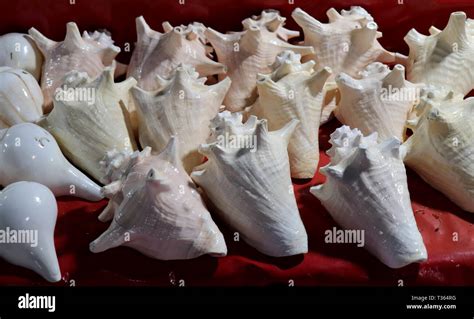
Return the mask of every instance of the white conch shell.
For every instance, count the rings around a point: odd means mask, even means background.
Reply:
[[[372,16],[362,7],[354,6],[348,11],[342,10],[340,15],[333,7],[326,12],[330,22],[326,24],[320,22],[299,8],[296,8],[291,15],[298,25],[303,29],[304,35],[304,45],[308,45],[314,47],[314,54],[303,59],[304,62],[308,59],[314,59],[317,63],[316,68],[319,70],[325,67],[330,67],[333,72],[333,77],[329,80],[333,80],[339,73],[343,72],[353,77],[358,77],[359,72],[363,70],[369,64],[376,61],[389,63],[400,62],[406,57],[395,53],[387,52],[376,39],[383,35],[377,31],[378,26],[373,20]]]
[[[252,115],[244,125],[241,121],[242,116],[224,111],[213,121],[215,142],[200,146],[200,152],[208,157],[207,162],[195,168],[191,176],[196,183],[202,187],[224,221],[237,230],[246,242],[261,252],[270,256],[280,257],[306,253],[308,249],[307,235],[300,217],[293,191],[288,160],[287,145],[298,121],[293,120],[278,131],[268,132],[266,120],[259,120]]]
[[[173,28],[167,21],[163,23],[164,34],[153,30],[147,24],[142,16],[136,18],[137,38],[137,43],[132,56],[127,75],[132,76],[138,81],[138,86],[146,90],[155,90],[160,88],[160,80],[155,76],[159,75],[161,78],[168,79],[173,73],[175,68],[182,63],[194,66],[197,72],[203,77],[220,73],[225,73],[226,69],[224,65],[216,62],[211,59],[212,48],[206,45],[207,41],[204,35],[204,31],[206,28],[203,24],[195,22],[186,26],[182,25]]]
[[[92,78],[99,76],[106,66],[110,66],[113,62],[116,55],[120,52],[120,48],[113,45],[113,41],[104,41],[105,35],[101,37],[91,36],[82,37],[77,26],[74,22],[67,23],[67,31],[64,41],[60,42],[56,42],[47,38],[34,28],[29,29],[29,33],[45,57],[45,61],[42,69],[41,84],[45,101],[44,109],[46,113],[50,111],[53,105],[53,100],[56,89],[61,85],[64,77],[69,71],[76,71],[85,72]]]
[[[85,73],[74,71],[66,75],[63,86],[56,93],[54,103],[55,107],[49,115],[40,121],[41,126],[48,130],[56,139],[67,157],[76,165],[104,184],[110,182],[106,175],[106,168],[103,164],[113,163],[113,159],[121,154],[126,156],[132,154],[136,146],[125,107],[121,102],[124,92],[128,92],[137,82],[132,77],[120,83],[114,83],[114,67],[106,67],[99,77],[92,79]]]
[[[325,97],[324,85],[331,72],[330,68],[325,68],[318,72],[313,72],[314,60],[301,64],[301,56],[290,51],[284,51],[277,56],[271,75],[259,75],[257,86],[259,98],[249,112],[257,117],[268,121],[268,127],[271,131],[280,129],[293,119],[297,119],[300,123],[293,133],[288,146],[291,176],[295,178],[312,178],[316,171],[319,159],[319,150],[318,135],[321,112]]]
[[[219,62],[221,62],[226,65],[228,69],[227,74],[232,80],[232,85],[224,101],[226,108],[233,112],[238,111],[242,111],[244,107],[252,105],[255,101],[257,97],[256,80],[258,73],[269,73],[272,71],[270,67],[279,53],[285,50],[291,50],[302,55],[310,54],[314,52],[311,47],[307,47],[292,45],[287,42],[288,39],[299,35],[299,32],[286,29],[283,26],[286,19],[280,16],[278,11],[262,11],[261,15],[243,20],[244,31],[227,34],[222,34],[210,28],[206,29],[205,35],[216,51]],[[221,80],[226,75],[218,75]]]
[[[55,249],[54,242],[54,232],[57,216],[57,204],[54,196],[48,188],[40,184],[32,182],[19,182],[10,185],[0,192],[0,229],[4,234],[0,248],[0,257],[11,263],[34,271],[50,282],[58,282],[61,278],[61,274]],[[16,241],[19,241],[20,237],[19,233],[22,232],[22,242],[12,242],[13,238],[13,232],[17,233]],[[9,242],[5,240],[9,237]]]
[[[360,231],[364,231],[365,247],[382,262],[392,268],[399,268],[414,262],[420,262],[426,260],[427,254],[421,235],[417,227],[411,205],[407,184],[406,172],[401,156],[400,141],[395,138],[388,139],[381,143],[377,143],[377,132],[366,137],[357,129],[352,130],[347,126],[342,126],[332,133],[330,142],[333,146],[328,152],[331,158],[331,163],[319,170],[327,177],[325,184],[312,187],[310,191],[319,199],[337,223],[345,229]]]
[[[43,102],[43,98],[40,87],[33,76],[24,70],[7,67],[0,67],[0,129],[24,122],[33,122],[38,120],[43,114],[42,108]]]
[[[427,36],[418,33],[415,29],[411,29],[408,34],[404,38],[410,49],[407,70],[407,79],[412,82],[420,83],[421,82],[438,88],[444,91],[446,94],[451,91],[455,93],[465,95],[474,88],[474,25],[469,18],[466,22],[466,14],[463,12],[452,12],[447,25],[444,30],[440,31],[433,27],[430,30],[431,35]]]
[[[178,65],[170,80],[161,79],[163,85],[163,89],[153,92],[148,92],[136,87],[131,90],[134,98],[138,114],[140,143],[142,147],[149,146],[155,151],[159,152],[165,147],[171,136],[177,136],[180,144],[179,151],[184,167],[188,173],[196,166],[202,163],[203,157],[197,151],[200,144],[205,142],[210,134],[209,123],[215,117],[221,107],[224,97],[229,88],[231,82],[228,78],[214,85],[209,86],[204,84],[206,78],[199,78],[199,75],[192,66],[184,65]]]
[[[453,94],[449,94],[444,100],[437,98],[431,100],[425,97],[417,108],[419,118],[409,121],[410,126],[414,132],[405,143],[407,150],[405,158],[406,165],[413,169],[429,184],[442,192],[461,208],[469,212],[474,212],[474,97],[459,101]]]
[[[358,128],[365,136],[377,131],[379,140],[383,141],[391,137],[395,137],[402,141],[405,139],[405,125],[412,109],[417,103],[419,98],[421,87],[417,85],[405,80],[404,75],[405,70],[403,66],[399,64],[395,65],[392,71],[385,65],[379,62],[375,62],[367,66],[361,74],[362,79],[355,79],[342,72],[336,79],[339,89],[341,97],[337,107],[334,112],[337,118],[340,122],[353,128]]]
[[[6,66],[24,70],[31,74],[38,82],[41,74],[41,69],[43,61],[43,57],[41,53],[31,37],[27,34],[15,33],[10,33],[0,36],[0,66]]]
[[[145,154],[136,154],[123,178],[118,185],[113,186],[121,201],[111,225],[107,231],[90,244],[90,251],[97,253],[121,245],[133,248],[152,258],[165,260],[190,259],[206,254],[210,254],[217,257],[227,255],[227,248],[223,236],[213,221],[192,181],[182,168],[178,155],[176,138],[172,138],[165,149],[157,156],[150,156],[150,150],[144,150]],[[115,195],[112,202],[118,199]]]
[[[42,128],[32,123],[23,123],[12,126],[8,129],[0,131],[0,185],[6,186],[15,182],[22,181],[30,181],[39,183],[48,187],[57,196],[74,196],[92,201],[97,201],[103,198],[100,187],[69,163],[63,155],[53,136],[48,132]]]

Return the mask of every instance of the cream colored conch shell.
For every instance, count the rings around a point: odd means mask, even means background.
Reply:
[[[300,123],[293,133],[288,146],[291,176],[295,178],[312,178],[315,173],[319,159],[319,150],[318,135],[321,111],[325,97],[324,85],[331,72],[329,68],[323,69],[319,72],[313,72],[314,61],[310,61],[304,64],[300,62],[301,56],[290,51],[284,51],[278,55],[271,75],[259,75],[257,86],[259,98],[249,112],[257,117],[268,121],[268,127],[271,131],[280,129],[293,119],[297,119]]]
[[[287,145],[298,122],[293,120],[278,131],[268,132],[266,120],[259,120],[252,115],[244,125],[241,121],[243,116],[223,111],[213,122],[213,143],[201,145],[200,152],[208,157],[207,162],[195,168],[191,176],[196,183],[203,188],[225,222],[238,231],[241,237],[249,244],[261,252],[270,256],[280,257],[306,253],[308,249],[307,235],[299,214],[291,181],[287,150]]]
[[[176,141],[173,137],[161,154],[157,156],[149,156],[149,150],[144,150],[145,154],[136,154],[130,165],[127,173],[115,188],[122,201],[108,230],[97,239],[90,244],[90,250],[95,253],[119,246],[127,246],[133,248],[150,257],[163,260],[190,259],[206,254],[210,254],[217,257],[226,255],[227,250],[223,236],[213,221],[192,181],[182,168],[178,154]],[[116,196],[113,201],[117,200]]]
[[[212,60],[212,55],[213,49],[206,45],[207,41],[204,35],[205,26],[200,23],[193,23],[186,26],[182,25],[173,28],[167,21],[163,23],[164,34],[153,30],[147,24],[142,16],[136,18],[137,38],[137,43],[132,56],[127,75],[132,76],[138,81],[138,86],[146,90],[155,90],[160,88],[160,84],[159,79],[155,76],[159,75],[161,78],[168,79],[173,73],[175,68],[181,63],[194,66],[197,72],[203,77],[220,73],[225,73],[226,69],[225,66]]]
[[[286,19],[280,16],[278,11],[267,10],[269,11],[262,11],[262,15],[243,20],[244,31],[227,34],[222,34],[210,28],[207,29],[205,33],[207,38],[217,52],[218,61],[226,65],[228,69],[227,74],[232,79],[232,85],[224,101],[226,108],[233,112],[238,111],[242,111],[245,107],[253,104],[257,98],[256,81],[257,73],[271,73],[270,67],[279,53],[285,50],[291,50],[302,55],[310,54],[314,52],[311,47],[307,47],[292,45],[287,42],[288,39],[299,35],[299,32],[289,30],[283,27],[284,23]],[[225,75],[219,75],[221,80]]]
[[[48,188],[40,184],[32,182],[18,182],[8,186],[0,192],[0,228],[4,234],[2,243],[0,247],[0,257],[13,264],[30,269],[34,271],[50,282],[57,282],[61,280],[61,275],[54,243],[54,231],[57,218],[57,204],[54,196]]]
[[[403,66],[399,64],[394,66],[392,71],[386,65],[376,62],[367,66],[361,74],[361,79],[355,79],[342,72],[336,79],[341,96],[340,101],[335,111],[335,115],[340,122],[353,128],[358,128],[365,136],[377,131],[379,140],[383,141],[391,137],[395,137],[402,141],[405,139],[405,125],[410,113],[419,100],[421,87],[405,80],[404,75],[405,70]]]
[[[131,155],[136,147],[135,142],[127,115],[127,111],[121,101],[124,93],[137,83],[132,77],[120,83],[114,83],[114,67],[107,67],[99,77],[92,79],[85,73],[74,71],[65,76],[64,85],[56,93],[54,102],[55,107],[51,113],[39,123],[55,137],[63,151],[70,160],[102,183],[110,183],[105,166],[111,164],[118,165],[113,163],[115,158]]]
[[[29,29],[29,33],[43,54],[45,58],[44,64],[42,69],[41,86],[44,96],[44,107],[45,113],[49,112],[53,105],[53,100],[56,89],[61,85],[64,77],[69,71],[78,71],[87,73],[92,78],[99,76],[106,66],[110,66],[116,55],[120,52],[120,48],[113,45],[113,41],[105,33],[101,38],[98,34],[88,35],[82,38],[77,25],[73,22],[67,23],[67,31],[64,41],[60,42],[56,42],[47,38],[34,28]],[[107,41],[103,40],[107,37]]]
[[[386,51],[379,43],[376,39],[382,36],[377,30],[378,26],[373,20],[372,16],[362,7],[354,6],[348,11],[342,10],[340,15],[333,7],[326,12],[329,19],[329,23],[325,24],[318,21],[299,8],[295,9],[292,14],[292,17],[303,30],[304,34],[304,45],[308,45],[314,47],[314,55],[306,57],[306,59],[314,59],[317,63],[316,67],[320,70],[324,67],[330,67],[333,71],[333,78],[342,72],[354,77],[358,77],[359,72],[363,70],[366,66],[375,61],[391,63],[398,62],[406,58],[401,55]]]
[[[97,201],[103,199],[100,187],[78,170],[66,160],[54,138],[51,134],[42,128],[32,123],[22,123],[13,126],[5,130],[0,130],[0,185],[6,186],[15,182],[22,181],[30,181],[40,183],[46,186],[57,196],[74,196],[93,201]]]
[[[377,143],[377,132],[366,137],[357,129],[352,130],[347,126],[341,126],[331,136],[330,142],[332,146],[328,153],[331,158],[330,164],[320,169],[327,178],[325,184],[316,186],[311,188],[311,193],[319,199],[337,223],[345,229],[362,232],[364,239],[365,247],[383,263],[392,268],[399,268],[412,263],[427,260],[427,253],[420,233],[417,227],[412,209],[408,190],[406,173],[402,158],[403,149],[400,149],[400,142],[395,138],[387,139],[381,143]]]
[[[406,165],[413,169],[429,184],[443,193],[464,210],[474,213],[474,98],[470,98],[460,101],[455,98],[452,93],[444,98],[439,97],[425,98],[417,107],[419,118],[408,122],[415,133],[404,144],[408,150],[405,159]]]
[[[159,152],[165,147],[171,136],[178,137],[180,145],[179,149],[184,168],[189,172],[196,166],[202,163],[203,157],[197,150],[199,145],[205,142],[210,134],[209,123],[215,117],[221,107],[224,97],[229,88],[231,82],[228,78],[212,86],[205,85],[206,78],[199,78],[199,75],[192,66],[184,65],[179,65],[169,80],[160,79],[164,86],[160,91],[148,92],[136,87],[131,90],[134,98],[138,114],[140,143],[142,147],[149,146],[155,151]]]
[[[13,69],[9,67],[0,67],[0,129],[24,122],[36,122],[42,115],[43,97],[39,86],[34,77],[26,71],[18,69]]]
[[[31,37],[29,35],[20,33],[9,33],[0,36],[0,66],[7,66],[13,68],[25,70],[29,73],[38,81],[40,80],[41,70],[43,61],[43,57],[41,53]]]
[[[466,95],[470,90],[474,89],[474,24],[469,18],[466,22],[466,14],[463,12],[452,12],[447,25],[443,31],[431,27],[429,36],[422,35],[413,28],[404,38],[410,49],[407,70],[407,79],[412,82],[420,83],[421,82],[435,87],[442,91],[446,94],[452,91],[457,94]]]

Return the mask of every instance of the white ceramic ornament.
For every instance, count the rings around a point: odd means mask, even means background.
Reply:
[[[186,171],[190,172],[192,168],[202,163],[203,157],[197,150],[199,145],[205,142],[210,134],[209,123],[218,113],[225,95],[229,88],[231,80],[227,78],[216,84],[209,86],[204,84],[206,78],[199,78],[199,75],[192,66],[184,65],[179,65],[169,80],[161,79],[163,89],[149,93],[135,86],[132,91],[138,115],[140,143],[142,147],[149,146],[155,151],[159,152],[165,147],[172,135],[178,137],[180,145],[180,157]]]
[[[459,101],[452,92],[443,98],[434,96],[424,98],[417,108],[418,117],[409,121],[409,125],[413,132],[404,145],[406,149],[405,164],[413,169],[429,184],[443,193],[461,208],[469,212],[474,212],[474,97]]]
[[[67,31],[64,41],[60,42],[56,42],[47,38],[34,28],[29,29],[29,34],[34,40],[36,44],[43,54],[45,61],[42,69],[41,86],[44,96],[44,107],[45,113],[49,112],[53,105],[53,98],[57,88],[61,85],[64,77],[68,72],[75,71],[85,72],[92,78],[99,76],[106,66],[112,65],[115,57],[120,51],[119,47],[113,45],[113,42],[109,35],[104,34],[101,36],[99,32],[90,35],[86,32],[83,39],[77,26],[74,22],[67,23]]]
[[[201,77],[222,73],[226,71],[225,66],[212,60],[212,55],[213,49],[206,45],[207,40],[203,33],[206,28],[203,24],[195,22],[186,26],[182,25],[180,26],[172,27],[169,22],[163,22],[164,34],[151,29],[142,16],[136,18],[137,38],[137,42],[132,56],[127,75],[135,78],[138,82],[138,86],[142,89],[152,91],[160,88],[160,81],[157,76],[166,79],[173,75],[175,69],[180,64],[187,64],[193,66]]]
[[[42,108],[43,102],[43,98],[40,87],[33,76],[24,70],[7,67],[0,67],[0,129],[24,122],[33,122],[38,120],[43,114]]]
[[[347,126],[342,126],[332,133],[330,141],[332,145],[328,152],[332,162],[320,170],[327,178],[323,185],[314,186],[310,190],[322,203],[336,222],[346,230],[363,232],[365,248],[386,265],[392,268],[399,268],[415,262],[420,262],[427,259],[427,253],[421,235],[418,230],[412,209],[408,190],[406,173],[402,158],[403,148],[397,138],[390,138],[378,144],[377,139],[377,132],[365,137],[358,129],[351,129]]]
[[[250,108],[249,112],[261,119],[267,119],[269,130],[278,130],[295,118],[300,123],[296,128],[290,140],[288,147],[291,174],[292,178],[312,178],[316,171],[319,159],[319,150],[318,135],[321,111],[325,101],[326,92],[324,89],[326,80],[331,75],[331,71],[328,67],[318,72],[313,72],[315,62],[311,61],[301,64],[301,56],[291,51],[284,51],[278,55],[271,74],[265,75],[260,74],[257,82],[258,98],[255,104]]]
[[[307,55],[314,52],[312,48],[288,44],[288,39],[298,36],[299,32],[289,30],[283,27],[286,19],[280,16],[278,11],[272,10],[263,10],[260,16],[253,16],[242,21],[244,30],[240,32],[235,32],[223,34],[210,28],[206,30],[205,35],[216,51],[218,61],[227,66],[227,74],[232,81],[231,87],[224,101],[227,110],[234,111],[242,111],[245,107],[253,104],[257,98],[256,81],[258,73],[271,73],[270,67],[279,53],[285,50],[290,50],[302,55]],[[219,75],[220,80],[227,75]]]
[[[340,100],[334,112],[336,117],[340,122],[353,128],[358,128],[365,136],[377,131],[379,140],[383,141],[388,138],[395,137],[402,141],[405,139],[405,125],[413,108],[419,100],[421,86],[417,85],[405,80],[404,76],[405,70],[403,66],[397,63],[391,71],[386,65],[376,62],[367,66],[361,74],[361,79],[355,79],[344,73],[341,73],[336,79],[340,94]]]
[[[43,56],[31,37],[27,34],[15,33],[9,33],[0,36],[0,66],[7,66],[12,68],[25,70],[29,73],[39,82],[43,60]]]
[[[246,123],[242,125],[242,115],[226,111],[217,115],[212,124],[214,142],[201,145],[200,152],[208,158],[207,162],[195,168],[191,176],[198,185],[203,188],[209,199],[216,207],[221,218],[237,231],[247,243],[266,255],[280,257],[306,253],[308,249],[307,235],[300,217],[293,190],[290,174],[287,145],[298,121],[294,119],[278,131],[268,132],[266,120],[258,120],[255,116],[251,116]]]
[[[149,147],[140,153],[135,153],[121,180],[105,187],[107,194],[113,196],[107,210],[113,214],[114,218],[109,228],[100,237],[90,244],[90,251],[97,253],[119,246],[129,246],[152,258],[164,260],[189,259],[198,257],[205,254],[209,254],[217,257],[226,255],[227,250],[223,236],[213,221],[203,202],[201,197],[192,181],[182,168],[176,139],[172,138],[164,150],[158,156],[151,156]]]
[[[423,83],[433,86],[447,94],[451,91],[456,94],[467,95],[474,87],[474,24],[471,19],[466,19],[466,14],[463,12],[452,12],[447,25],[442,31],[432,27],[429,36],[422,35],[412,28],[404,38],[410,49],[407,67],[407,79],[412,82],[419,83]]]
[[[34,124],[28,123],[24,123],[15,125],[8,129],[0,130],[0,185],[5,186],[20,181],[30,181],[40,183],[48,187],[57,196],[74,196],[92,201],[97,201],[103,198],[100,187],[69,163],[63,155],[53,136],[48,132],[42,128]]]
[[[54,196],[48,188],[40,184],[32,182],[19,182],[10,185],[0,192],[0,257],[11,263],[34,271],[50,282],[57,282],[62,279],[54,244],[54,232],[57,216],[57,204]]]
[[[127,110],[123,103],[124,95],[136,82],[133,78],[129,78],[119,83],[114,83],[114,67],[106,67],[98,78],[92,79],[85,73],[74,71],[66,75],[61,90],[56,92],[54,103],[55,107],[51,113],[39,122],[41,126],[48,130],[56,139],[65,155],[75,164],[100,182],[105,184],[110,182],[107,176],[107,165],[118,165],[116,160],[126,157],[132,154],[136,147]]]

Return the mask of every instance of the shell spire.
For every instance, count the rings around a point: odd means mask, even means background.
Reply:
[[[320,169],[327,178],[325,184],[312,187],[310,191],[319,199],[337,223],[345,229],[363,232],[365,240],[365,247],[382,262],[392,268],[399,268],[414,262],[420,262],[426,260],[427,254],[421,235],[416,224],[411,206],[406,177],[405,168],[402,161],[403,151],[398,140],[393,138],[377,143],[377,133],[365,137],[357,128],[352,130],[347,126],[341,126],[331,136],[330,142],[332,146],[328,153],[331,158],[331,163]]]
[[[224,110],[213,121],[213,142],[201,145],[199,151],[209,158],[207,162],[195,168],[191,175],[194,181],[203,189],[210,200],[216,207],[221,218],[240,233],[246,242],[264,254],[277,257],[306,253],[308,248],[306,231],[300,217],[293,192],[288,161],[287,144],[298,123],[297,119],[293,120],[279,130],[268,132],[266,120],[259,120],[252,115],[246,123],[241,122],[242,117]]]
[[[274,11],[263,11],[261,15],[242,20],[244,31],[227,34],[223,34],[210,28],[206,30],[205,35],[216,51],[219,62],[225,64],[228,68],[228,75],[232,81],[231,87],[224,101],[224,105],[231,111],[241,111],[246,107],[254,103],[257,97],[256,83],[255,82],[258,73],[267,73],[271,72],[270,65],[274,62],[277,55],[284,50],[291,50],[299,54],[304,55],[313,54],[313,48],[289,44],[286,40],[291,37],[297,34],[293,31],[288,30],[283,27],[285,19],[281,17],[278,12]],[[222,79],[222,75],[218,76]]]
[[[104,68],[111,65],[116,55],[120,52],[120,48],[114,46],[112,40],[107,41],[103,41],[103,37],[98,36],[99,32],[93,37],[89,35],[82,37],[75,22],[69,22],[67,25],[66,35],[64,41],[60,42],[56,42],[48,39],[37,30],[33,28],[29,29],[29,33],[45,57],[41,79],[41,86],[44,96],[44,110],[46,114],[51,111],[53,104],[53,100],[56,89],[60,86],[65,75],[69,72],[73,70],[87,73],[90,77],[94,78],[100,75]]]
[[[142,16],[136,19],[137,31],[137,43],[132,56],[128,71],[128,76],[132,76],[137,79],[139,87],[148,90],[155,90],[159,88],[156,76],[158,75],[163,78],[168,79],[173,73],[175,68],[181,63],[191,65],[195,68],[198,73],[203,77],[226,72],[225,66],[212,60],[212,48],[206,45],[207,40],[204,34],[205,27],[202,23],[195,22],[186,26],[183,25],[174,27],[168,22],[163,23],[164,34],[151,29]]]
[[[282,51],[277,57],[272,67],[274,71],[268,75],[259,75],[257,82],[258,96],[256,103],[247,111],[259,118],[267,119],[270,130],[277,130],[293,119],[299,120],[299,124],[291,138],[288,149],[290,164],[291,176],[295,178],[312,178],[315,173],[319,159],[318,133],[321,113],[322,108],[326,101],[325,83],[331,74],[330,68],[325,68],[318,72],[313,71],[314,62],[310,61],[303,64],[300,61],[301,56],[291,51]]]
[[[107,208],[101,215],[102,220],[114,217],[111,225],[100,237],[90,244],[90,250],[96,253],[104,251],[121,245],[131,247],[152,258],[164,260],[189,259],[198,257],[205,254],[210,254],[214,256],[226,256],[227,250],[223,236],[213,221],[203,202],[199,193],[189,177],[184,171],[178,158],[178,143],[176,138],[172,137],[162,153],[158,155],[150,155],[150,150],[145,150],[140,153],[136,152],[129,163],[126,171],[119,182],[107,186],[111,199]]]
[[[205,142],[210,134],[209,124],[219,111],[226,93],[230,86],[230,79],[226,79],[216,84],[209,86],[204,84],[206,78],[199,78],[199,75],[191,65],[179,65],[171,76],[170,80],[162,82],[164,86],[161,90],[151,92],[145,91],[137,87],[132,90],[133,95],[138,114],[140,143],[143,147],[150,146],[153,150],[158,152],[163,149],[171,136],[179,137],[180,144],[180,157],[187,172],[191,172],[192,168],[202,163],[203,158],[197,151],[199,145]]]
[[[434,27],[430,28],[430,35],[426,36],[419,33],[414,29],[410,30],[405,37],[405,41],[408,45],[410,49],[407,67],[407,79],[416,83],[424,83],[427,85],[432,86],[443,92],[441,95],[445,95],[451,91],[457,94],[464,96],[474,89],[474,25],[467,20],[465,12],[453,12],[450,16],[448,23],[444,30],[439,30]]]

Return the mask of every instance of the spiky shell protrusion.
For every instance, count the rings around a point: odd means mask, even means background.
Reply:
[[[320,22],[299,8],[295,9],[292,14],[292,17],[303,30],[304,34],[304,45],[308,45],[314,47],[314,54],[305,58],[308,59],[314,59],[318,70],[329,66],[333,71],[333,78],[342,72],[354,77],[358,77],[359,72],[363,70],[369,64],[377,61],[390,63],[399,62],[405,58],[401,55],[386,51],[377,40],[382,35],[377,30],[378,26],[373,20],[372,16],[362,7],[353,6],[349,11],[343,10],[340,15],[333,7],[326,12],[330,22],[325,24]]]
[[[408,191],[406,173],[402,158],[403,149],[400,149],[400,141],[394,138],[388,139],[380,143],[377,142],[377,132],[366,137],[357,129],[352,130],[347,126],[342,126],[332,134],[330,142],[332,146],[328,153],[331,158],[331,163],[320,169],[327,178],[325,183],[311,188],[311,193],[319,199],[337,223],[345,229],[363,232],[365,245],[367,249],[386,265],[392,268],[399,268],[414,262],[426,261],[427,253],[422,238],[415,221]]]
[[[180,157],[187,172],[191,172],[192,168],[202,163],[203,158],[198,152],[198,146],[206,141],[210,134],[209,124],[219,111],[222,106],[222,102],[231,82],[228,78],[214,85],[209,86],[204,84],[206,78],[201,78],[192,66],[186,65],[179,65],[169,80],[161,79],[163,89],[153,92],[148,92],[136,87],[132,91],[138,114],[140,143],[142,147],[149,146],[156,152],[161,151],[166,145],[171,136],[178,137],[180,145]]]
[[[402,141],[405,139],[405,125],[413,108],[419,100],[421,85],[416,85],[404,79],[405,68],[401,65],[395,65],[392,71],[386,65],[376,62],[367,66],[361,74],[361,79],[355,79],[342,72],[336,79],[341,97],[335,112],[336,116],[340,122],[353,128],[358,128],[365,136],[377,131],[380,142],[391,137],[395,137]]]
[[[405,41],[408,45],[410,49],[407,67],[407,79],[412,82],[419,83],[424,83],[435,87],[446,94],[451,91],[464,96],[474,89],[474,24],[466,19],[466,14],[463,12],[453,12],[450,16],[448,23],[444,30],[440,31],[433,27],[430,30],[430,35],[426,36],[419,33],[413,28],[405,37]]]
[[[413,131],[413,135],[409,137],[405,144],[407,149],[405,159],[406,165],[413,169],[429,184],[443,193],[461,208],[469,212],[474,212],[474,97],[459,101],[454,94],[450,94],[443,99],[439,97],[432,99],[425,97],[417,107],[418,117],[408,122]]]
[[[98,77],[104,68],[111,65],[116,55],[120,52],[120,48],[113,45],[111,38],[98,32],[91,35],[85,32],[85,38],[82,37],[75,22],[69,22],[67,25],[67,31],[64,41],[60,42],[56,42],[47,38],[34,28],[29,29],[29,34],[34,40],[36,44],[45,57],[44,64],[42,69],[41,86],[44,96],[44,107],[45,113],[49,112],[53,105],[53,99],[55,91],[62,83],[64,77],[68,72],[73,71],[85,72],[92,78]]]
[[[208,158],[207,162],[195,168],[191,176],[198,185],[203,188],[208,197],[216,207],[222,219],[239,232],[240,236],[249,244],[264,254],[277,257],[306,253],[308,248],[307,235],[299,214],[291,181],[287,150],[287,145],[298,122],[293,120],[278,131],[268,132],[266,120],[258,120],[254,115],[244,124],[240,123],[241,117],[224,110],[213,122],[215,142],[208,144],[203,144],[199,151]]]
[[[67,157],[75,164],[87,172],[103,184],[110,182],[106,173],[106,168],[102,165],[106,159],[110,160],[110,154],[123,154],[128,156],[135,150],[136,144],[132,132],[127,110],[121,100],[124,93],[137,83],[132,77],[120,83],[114,83],[114,67],[107,67],[98,78],[92,79],[85,73],[74,71],[66,75],[62,86],[56,92],[54,103],[55,107],[49,115],[40,121],[40,125],[49,131],[56,139]]]
[[[109,228],[100,237],[89,245],[92,252],[101,252],[119,246],[129,246],[152,258],[164,260],[189,259],[198,257],[205,254],[210,254],[216,256],[225,256],[228,251],[222,234],[213,221],[203,202],[201,197],[192,181],[182,168],[177,150],[178,144],[174,136],[160,155],[151,156],[149,149],[134,154],[123,177],[112,186],[108,185],[106,189],[112,189],[110,205],[116,208],[115,216]]]
[[[210,28],[206,30],[205,35],[216,51],[219,62],[224,64],[228,67],[227,75],[232,79],[232,85],[224,101],[227,110],[234,112],[243,110],[244,108],[253,104],[257,98],[256,81],[258,73],[271,73],[270,67],[279,53],[285,50],[291,50],[302,55],[310,54],[314,52],[312,48],[288,44],[287,40],[292,37],[297,36],[298,32],[285,29],[283,26],[286,19],[280,16],[277,11],[272,10],[270,11],[263,11],[261,15],[246,19],[242,22],[244,30],[240,32],[235,32],[227,34],[223,34]],[[219,75],[221,80],[224,75]]]
[[[255,104],[250,108],[249,112],[261,119],[267,119],[269,130],[277,130],[281,128],[294,118],[300,122],[291,138],[288,147],[291,174],[292,178],[312,178],[315,173],[319,159],[319,150],[318,135],[321,112],[326,97],[325,84],[331,73],[330,68],[325,68],[318,72],[313,72],[314,62],[310,61],[303,64],[300,62],[301,56],[291,51],[284,51],[278,55],[273,67],[273,72],[268,75],[259,75],[257,82],[258,98]]]
[[[181,63],[193,66],[201,77],[227,72],[225,66],[212,60],[212,48],[206,45],[207,41],[203,31],[207,28],[202,24],[195,22],[184,27],[184,25],[173,27],[167,22],[163,23],[164,34],[153,30],[152,30],[141,16],[136,19],[137,35],[137,43],[132,56],[128,71],[128,76],[132,76],[137,79],[139,87],[145,90],[156,90],[160,88],[159,80],[156,76],[166,79],[173,75],[175,68]]]

